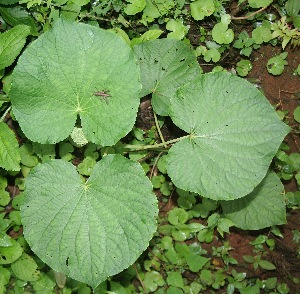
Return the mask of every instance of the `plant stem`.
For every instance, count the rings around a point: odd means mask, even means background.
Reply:
[[[151,170],[149,178],[150,178],[151,181],[154,172],[154,168],[155,168],[160,157],[163,153],[164,152],[160,152],[157,157],[155,161]]]
[[[267,6],[265,7],[264,7],[248,15],[240,17],[231,16],[231,19],[236,20],[240,20],[247,19],[265,10],[268,6]]]
[[[10,99],[5,96],[1,97],[0,95],[0,101],[5,102],[10,102]]]
[[[158,122],[156,113],[154,112],[153,111],[155,122],[155,124],[160,138],[163,144],[164,143],[166,142],[165,141],[163,136]],[[167,147],[166,143],[164,146],[166,149]]]
[[[9,111],[10,111],[11,107],[10,105],[6,110],[2,116],[0,120],[2,122],[6,116]]]
[[[190,138],[191,135],[187,135],[182,137],[170,140],[162,143],[151,145],[134,145],[128,144],[122,147],[122,148],[129,149],[136,151],[143,150],[152,149],[156,149],[161,147],[165,147],[167,150],[168,146],[167,145],[175,143],[182,140],[182,139],[189,138]]]

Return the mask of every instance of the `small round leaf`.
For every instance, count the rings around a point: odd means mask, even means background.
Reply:
[[[46,263],[56,271],[88,284],[94,288],[108,277],[118,273],[133,263],[146,248],[156,229],[157,200],[152,191],[152,186],[140,165],[119,155],[108,155],[95,165],[89,180],[84,182],[72,164],[62,160],[53,160],[47,163],[38,165],[26,179],[25,201],[21,209],[25,237],[32,250]]]

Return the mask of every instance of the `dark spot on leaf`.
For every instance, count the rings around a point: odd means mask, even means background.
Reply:
[[[228,127],[228,124],[225,125]]]
[[[69,256],[66,260],[66,266],[70,265],[69,264]]]
[[[154,63],[158,63],[158,60],[156,59],[154,59]]]
[[[183,58],[179,61],[182,62],[183,62],[187,59]]]

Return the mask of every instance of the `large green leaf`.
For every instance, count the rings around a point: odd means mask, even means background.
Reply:
[[[84,134],[89,141],[104,145],[112,145],[129,132],[134,124],[139,104],[139,92],[140,88],[138,67],[131,48],[119,37],[113,33],[85,24],[70,23],[59,19],[51,31],[47,32],[31,44],[19,59],[18,63],[13,73],[13,83],[10,93],[14,114],[26,136],[33,141],[46,144],[56,143],[68,137],[74,127],[78,115],[80,118]]]
[[[274,109],[260,91],[252,84],[238,77],[225,73],[212,73],[199,76],[194,80],[182,87],[171,101],[171,118],[175,124],[190,135],[173,145],[169,151],[167,163],[168,173],[177,187],[186,190],[199,193],[206,197],[219,200],[233,200],[249,194],[262,180],[265,176],[271,161],[284,137],[290,129],[284,123],[280,121]]]
[[[30,27],[29,27],[25,25],[19,25],[1,34],[0,35],[0,69],[3,69],[8,66],[12,64],[17,56],[18,56],[26,41],[26,37],[29,35],[30,31]]]
[[[24,226],[24,235],[32,250],[45,262],[57,271],[95,287],[109,276],[116,274],[132,264],[147,247],[149,241],[156,230],[157,202],[156,198],[152,191],[152,186],[140,165],[119,155],[108,155],[95,165],[90,178],[84,182],[73,165],[62,160],[53,160],[47,163],[38,165],[26,180],[25,201],[21,209],[22,222]]]
[[[172,39],[159,39],[141,43],[135,46],[134,47],[134,52],[138,59],[140,65],[142,88],[140,96],[142,97],[152,93],[152,104],[155,111],[156,112],[161,115],[168,115],[170,103],[170,99],[179,87],[183,85],[188,81],[195,77],[200,70],[194,51],[185,43],[181,41]]]
[[[0,122],[0,167],[1,167],[7,170],[15,171],[19,171],[20,169],[20,162],[21,158],[19,152],[19,148],[17,140],[14,133],[4,122]]]
[[[278,176],[273,172],[267,174],[263,181],[249,194],[243,198],[230,201],[222,201],[221,204],[224,213],[227,218],[234,222],[236,226],[242,229],[258,230],[275,225],[280,225],[286,223],[286,212],[285,197],[283,193],[284,188]]]

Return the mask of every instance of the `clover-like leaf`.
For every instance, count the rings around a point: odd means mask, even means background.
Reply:
[[[151,93],[152,93],[152,106],[157,113],[161,115],[168,115],[170,103],[170,99],[174,94],[178,88],[196,76],[200,69],[194,52],[188,45],[181,41],[173,39],[159,39],[142,43],[134,46],[134,52],[138,59],[140,65],[142,88],[140,95],[142,97]]]
[[[198,193],[206,197],[218,200],[231,200],[243,197],[251,192],[262,180],[265,176],[271,161],[277,150],[282,140],[289,130],[288,126],[281,122],[273,108],[260,91],[250,83],[240,78],[223,72],[200,75],[177,91],[177,95],[171,100],[170,116],[175,124],[189,134],[171,147],[167,159],[167,170],[174,184],[181,189]]]
[[[75,23],[59,20],[51,31],[47,32],[31,44],[21,56],[13,73],[13,83],[10,93],[14,114],[26,136],[33,141],[45,144],[58,142],[69,136],[73,129],[78,116],[80,117],[83,132],[88,141],[103,145],[112,145],[129,132],[134,124],[139,103],[139,92],[140,88],[138,68],[132,51],[129,45],[118,36],[111,32],[88,25]]]
[[[275,225],[280,225],[286,223],[286,212],[285,197],[282,192],[284,188],[278,176],[273,172],[267,174],[263,181],[249,194],[243,198],[230,201],[222,201],[221,205],[224,213],[227,218],[234,222],[236,226],[242,229],[258,230]]]
[[[21,213],[25,237],[31,248],[41,259],[55,270],[90,285],[94,288],[108,277],[118,273],[133,263],[146,248],[152,236],[156,230],[157,200],[152,191],[152,185],[139,164],[119,155],[108,155],[95,165],[90,178],[85,183],[72,164],[62,160],[54,160],[37,166],[26,179],[26,187],[24,203],[21,209]]]

